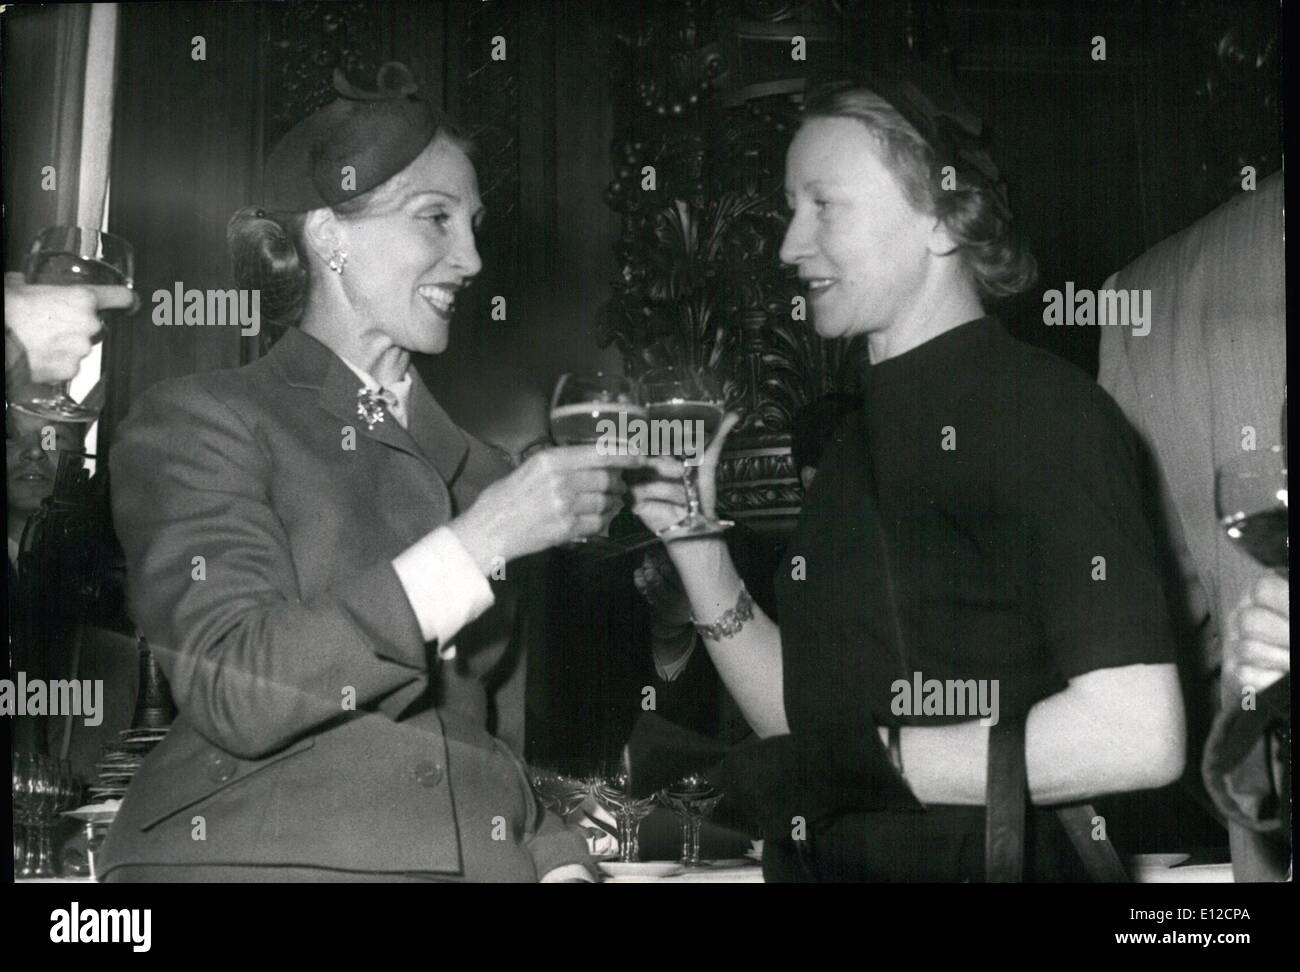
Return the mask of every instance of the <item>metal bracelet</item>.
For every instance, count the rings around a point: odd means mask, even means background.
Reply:
[[[743,627],[745,622],[754,618],[754,603],[748,591],[743,586],[735,606],[727,611],[713,624],[699,624],[692,615],[692,621],[701,636],[715,641],[736,635]]]

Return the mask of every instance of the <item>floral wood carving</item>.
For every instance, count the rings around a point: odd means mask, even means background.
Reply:
[[[732,435],[720,475],[722,505],[736,515],[756,518],[797,515],[802,493],[788,451],[793,412],[822,395],[852,386],[851,348],[823,341],[811,330],[793,272],[779,263],[778,252],[787,221],[783,188],[784,153],[796,126],[803,79],[789,55],[791,36],[829,37],[828,20],[844,15],[841,3],[754,0],[712,3],[694,0],[681,6],[645,6],[618,22],[615,66],[616,135],[606,201],[623,218],[616,256],[619,271],[599,334],[601,346],[617,346],[631,375],[671,362],[706,369],[722,383],[729,407],[741,413],[743,423]]]

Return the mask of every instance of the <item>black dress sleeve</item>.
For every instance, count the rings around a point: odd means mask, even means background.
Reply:
[[[1036,431],[1027,437],[1034,446],[1025,451],[1029,466],[1018,490],[1034,567],[1034,599],[1039,608],[1045,643],[1064,679],[1109,667],[1173,662],[1174,650],[1153,535],[1141,499],[1136,442],[1123,414],[1101,388],[1091,385],[1052,402],[1047,411],[1027,420],[1037,423]]]

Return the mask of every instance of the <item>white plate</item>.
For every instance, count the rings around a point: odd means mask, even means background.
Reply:
[[[1137,867],[1152,868],[1170,868],[1181,864],[1189,859],[1191,855],[1187,853],[1153,853],[1151,854],[1138,854],[1133,856],[1133,862]]]
[[[1186,865],[1170,868],[1139,868],[1134,875],[1135,883],[1233,883],[1234,877],[1231,864],[1209,864],[1207,865]]]
[[[660,861],[656,862],[632,862],[600,861],[597,866],[606,874],[614,878],[659,878],[678,873],[682,870],[681,866],[675,862]]]

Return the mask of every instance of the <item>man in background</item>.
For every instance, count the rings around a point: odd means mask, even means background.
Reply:
[[[1285,383],[1285,285],[1283,251],[1283,178],[1280,172],[1241,193],[1190,227],[1159,244],[1107,281],[1104,288],[1151,291],[1150,332],[1139,337],[1128,327],[1107,327],[1102,331],[1099,380],[1125,411],[1146,448],[1155,522],[1171,552],[1167,586],[1174,615],[1186,638],[1198,648],[1188,673],[1189,742],[1195,747],[1207,737],[1210,717],[1242,706],[1244,689],[1260,692],[1289,669],[1289,588],[1286,579],[1271,575],[1228,539],[1215,511],[1215,469],[1248,448],[1268,449],[1280,442]],[[1278,880],[1286,877],[1290,846],[1268,833],[1273,823],[1228,813],[1234,873],[1238,881]],[[1187,765],[1201,765],[1193,748]],[[1253,759],[1268,758],[1262,745]]]

